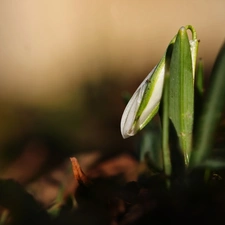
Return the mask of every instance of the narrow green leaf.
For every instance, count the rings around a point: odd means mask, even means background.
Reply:
[[[203,62],[201,58],[198,63],[196,74],[196,80],[195,82],[196,90],[200,96],[202,96],[204,91],[204,79],[203,81],[204,77],[203,64]]]
[[[194,95],[193,73],[192,60],[192,56],[190,46],[190,44],[186,30],[183,26],[178,32],[176,40],[174,44],[170,66],[169,92],[169,116],[175,128],[180,141],[180,144],[183,151],[185,160],[185,164],[188,165],[192,142],[193,117]]]
[[[203,83],[204,78],[203,63],[202,59],[201,58],[198,62],[195,79],[194,90],[194,123],[193,128],[194,126],[193,136],[195,136],[196,129],[196,124],[200,117],[202,113],[202,108],[204,100],[204,81]]]
[[[207,159],[210,155],[213,147],[214,141],[213,142],[216,129],[221,118],[221,116],[225,106],[225,86],[224,88],[225,82],[225,43],[224,43],[217,57],[216,61],[214,65],[210,79],[210,85],[207,93],[206,100],[203,107],[203,114],[198,122],[197,129],[197,136],[195,141],[194,150],[192,155],[190,164],[192,167],[196,167]]]

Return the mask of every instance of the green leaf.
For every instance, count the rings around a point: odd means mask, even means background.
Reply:
[[[196,128],[196,123],[199,119],[201,115],[202,111],[202,108],[204,100],[204,81],[203,83],[204,77],[203,62],[201,58],[198,62],[195,79],[194,90],[194,132],[193,130],[194,135],[192,136],[195,136],[195,131],[196,133],[195,126]]]
[[[224,88],[225,82],[225,43],[224,43],[217,57],[216,61],[214,65],[210,79],[210,85],[207,93],[206,100],[203,107],[203,114],[199,120],[197,126],[197,136],[195,141],[194,150],[191,159],[190,165],[193,167],[197,166],[207,159],[210,155],[212,151],[214,140],[215,132],[221,118],[221,116],[225,106],[225,86]]]
[[[203,63],[202,59],[200,59],[198,63],[198,65],[196,73],[196,80],[195,82],[196,90],[200,96],[202,96],[204,91],[204,84],[203,80],[204,78]]]
[[[169,115],[173,124],[175,128],[180,141],[181,146],[184,152],[186,165],[188,162],[189,154],[191,146],[191,137],[193,122],[193,98],[194,94],[193,81],[192,59],[189,41],[188,36],[184,27],[179,30],[173,49],[170,67],[169,92]]]
[[[169,116],[176,130],[184,156],[185,160],[185,164],[188,165],[192,142],[193,117],[194,95],[193,73],[192,60],[192,56],[190,47],[190,43],[188,37],[187,32],[185,27],[181,27],[178,32],[176,40],[174,44],[171,60],[170,67],[169,92]]]

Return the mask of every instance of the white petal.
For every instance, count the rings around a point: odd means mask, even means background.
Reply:
[[[123,137],[123,138],[127,138],[136,134],[137,131],[134,126],[133,126],[136,115],[137,112],[143,97],[143,95],[147,86],[147,82],[151,77],[156,67],[153,68],[153,69],[147,76],[144,80],[139,86],[129,101],[123,113],[121,120],[121,133]]]

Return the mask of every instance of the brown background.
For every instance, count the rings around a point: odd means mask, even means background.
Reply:
[[[168,43],[182,25],[192,24],[197,29],[198,37],[201,41],[200,45],[199,56],[203,58],[207,69],[211,69],[215,56],[224,40],[225,32],[225,0],[173,0],[167,1],[133,0],[34,0],[0,0],[0,97],[7,100],[13,99],[32,104],[57,104],[70,96],[69,88],[72,83],[76,88],[82,80],[91,80],[97,77],[119,75],[125,77],[134,77],[142,79],[158,61],[164,52]]]

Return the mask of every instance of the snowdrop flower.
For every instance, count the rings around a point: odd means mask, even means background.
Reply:
[[[153,68],[153,69],[139,86],[136,91],[131,98],[126,107],[122,116],[121,123],[121,133],[123,138],[127,138],[136,134],[140,130],[151,120],[158,110],[163,88],[165,71],[165,55],[161,60],[158,65]]]
[[[162,95],[164,82],[166,62],[166,53],[161,60],[153,69],[144,80],[137,89],[131,98],[126,107],[123,113],[121,120],[121,133],[123,138],[127,138],[136,134],[140,130],[154,117],[158,110],[160,102]],[[196,33],[192,26],[188,25],[185,28],[186,30],[191,29],[193,37],[190,41],[190,47],[192,60],[193,76],[193,83],[194,81],[195,71],[197,54],[198,46],[198,41],[196,37]],[[170,44],[174,44],[175,40],[176,40],[176,36],[171,40]]]

